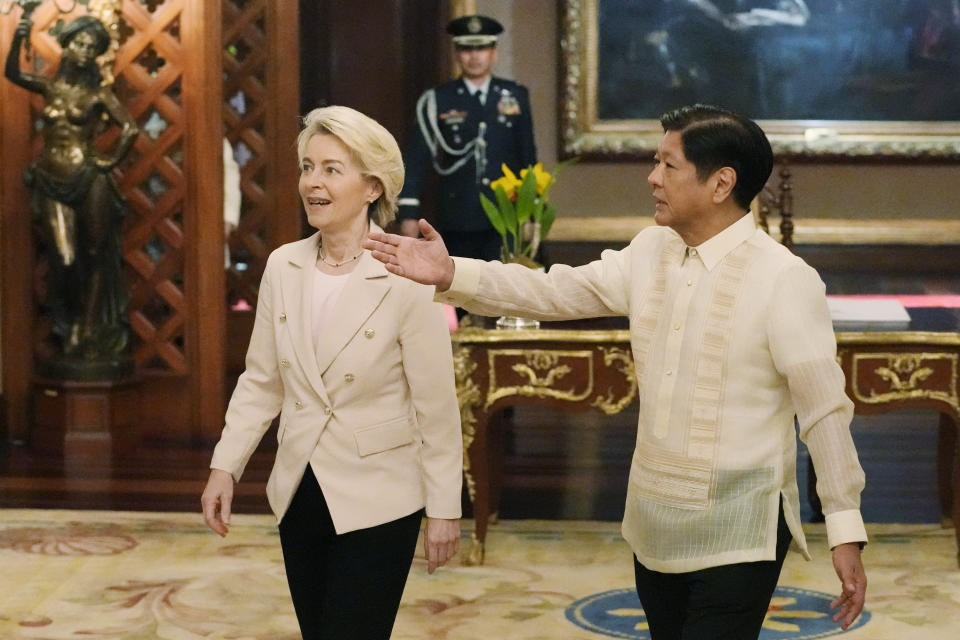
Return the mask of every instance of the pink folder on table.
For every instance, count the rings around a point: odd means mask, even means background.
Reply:
[[[830,295],[827,299],[866,300],[898,300],[905,308],[931,307],[950,308],[960,308],[960,294],[909,294],[905,295],[891,294],[859,294],[857,295]]]

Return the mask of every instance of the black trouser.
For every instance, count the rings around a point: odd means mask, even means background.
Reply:
[[[776,560],[740,563],[715,567],[691,572],[671,574],[651,571],[634,559],[636,587],[649,627],[652,640],[757,640],[792,537],[787,526],[781,505],[778,523]]]
[[[413,558],[422,518],[422,510],[385,524],[337,535],[324,496],[309,465],[289,508],[280,523],[279,530],[288,583],[302,635],[305,640],[389,640]]]

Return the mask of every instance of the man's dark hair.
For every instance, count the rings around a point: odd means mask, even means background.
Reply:
[[[752,200],[763,188],[772,172],[773,156],[769,141],[759,126],[751,120],[735,113],[715,106],[696,104],[665,112],[660,118],[664,132],[675,131],[680,132],[684,156],[696,167],[698,177],[702,182],[721,167],[730,167],[735,171],[737,178],[732,193],[735,202],[744,209],[748,209]]]

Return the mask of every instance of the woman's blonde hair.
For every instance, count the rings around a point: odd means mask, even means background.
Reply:
[[[303,128],[297,138],[298,160],[302,161],[311,137],[320,134],[333,135],[345,145],[357,163],[363,176],[379,181],[384,192],[368,208],[368,217],[382,227],[394,219],[398,208],[397,201],[404,179],[404,168],[399,147],[391,133],[375,120],[356,110],[343,106],[329,106],[311,110],[303,119]]]

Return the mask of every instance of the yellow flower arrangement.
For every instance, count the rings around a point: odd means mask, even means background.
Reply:
[[[556,209],[547,199],[549,189],[555,183],[555,176],[544,170],[541,163],[521,170],[519,179],[506,164],[502,165],[503,176],[489,184],[496,198],[496,204],[483,194],[479,194],[485,212],[502,239],[501,255],[504,262],[518,262],[534,268],[541,266],[533,260],[541,242],[546,236],[555,220]]]

